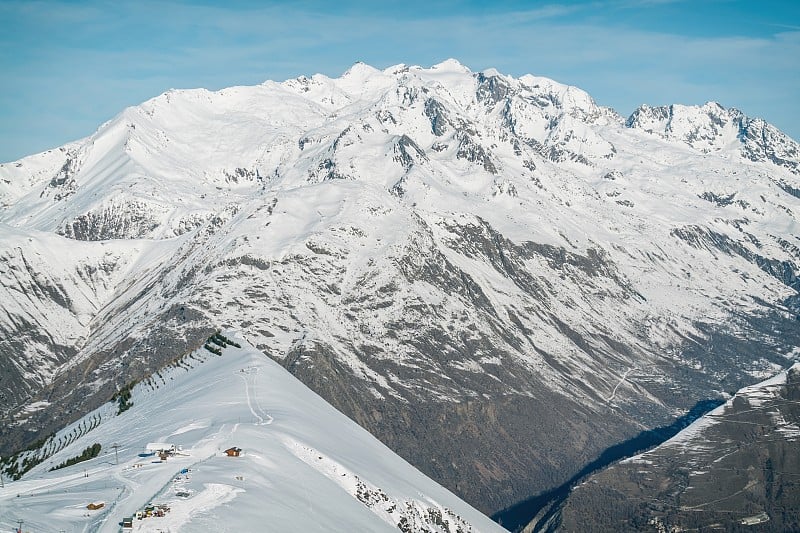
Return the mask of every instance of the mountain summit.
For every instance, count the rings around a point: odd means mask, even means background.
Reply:
[[[399,65],[380,70],[358,63],[336,80],[322,75],[220,90],[173,90],[123,112],[86,139],[0,166],[1,343],[0,348],[0,453],[19,449],[104,403],[131,382],[151,375],[166,363],[198,347],[217,328],[233,329],[421,470],[484,512],[495,512],[566,481],[609,446],[682,415],[697,402],[722,396],[784,368],[799,358],[800,161],[797,143],[765,122],[717,105],[641,107],[627,120],[580,89],[530,75],[514,78],[491,69],[475,73],[452,59],[430,68]]]

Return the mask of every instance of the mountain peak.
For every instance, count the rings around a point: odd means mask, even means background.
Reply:
[[[364,79],[375,74],[381,73],[381,71],[361,61],[358,61],[352,65],[349,69],[342,74],[342,78],[360,79]]]
[[[493,68],[488,68],[481,71],[480,74],[487,78],[496,77],[504,77],[497,69]]]
[[[444,71],[464,73],[471,73],[470,69],[457,60],[453,58],[449,58],[441,62],[432,66],[430,70]]]
[[[795,174],[800,173],[800,145],[795,141],[772,125],[759,118],[750,118],[736,108],[726,108],[717,102],[709,101],[702,105],[688,105],[676,104],[653,107],[645,104],[636,109],[625,122],[627,127],[641,130],[671,140],[678,140],[704,153],[726,150],[735,151],[747,159],[753,161],[767,161],[784,168]]]

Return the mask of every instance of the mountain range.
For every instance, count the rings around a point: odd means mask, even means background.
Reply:
[[[721,398],[779,372],[800,358],[800,146],[772,125],[721,105],[641,107],[625,118],[579,89],[529,74],[516,79],[491,69],[474,73],[453,59],[429,68],[399,65],[380,70],[358,63],[336,80],[322,75],[220,90],[172,90],[121,113],[86,139],[0,166],[0,356],[0,453],[6,456],[49,436],[203,344],[218,329],[233,330],[409,462],[484,513],[494,514],[565,482],[609,447],[648,429],[670,423],[704,400]]]

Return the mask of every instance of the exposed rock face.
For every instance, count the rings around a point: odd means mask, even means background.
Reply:
[[[741,390],[725,404],[659,447],[613,466],[591,477],[572,492],[561,512],[561,531],[594,531],[715,529],[729,531],[794,531],[800,529],[800,513],[797,506],[800,494],[800,365],[796,365],[779,377]]]
[[[491,71],[475,74],[453,61],[427,69],[399,66],[380,71],[362,66],[335,80],[320,76],[218,91],[172,91],[124,112],[82,143],[0,167],[0,289],[2,342],[0,346],[0,452],[6,452],[46,434],[196,346],[218,327],[233,328],[414,464],[485,512],[494,512],[564,482],[612,444],[674,419],[698,402],[754,382],[798,357],[800,234],[796,143],[765,124],[762,134],[727,136],[732,124],[757,124],[718,106],[692,108],[678,121],[676,111],[643,109],[626,122],[578,89],[529,75],[516,79]]]

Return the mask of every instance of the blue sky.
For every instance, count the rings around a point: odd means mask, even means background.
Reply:
[[[800,1],[681,0],[604,0],[575,2],[415,0],[400,2],[353,1],[217,2],[209,0],[113,1],[0,1],[0,161],[8,161],[85,136],[129,105],[135,105],[170,88],[204,87],[214,89],[318,73],[337,76],[358,60],[380,68],[400,63],[429,66],[453,56],[475,71],[490,67],[517,76],[527,73],[545,76],[586,89],[597,101],[627,115],[639,104],[702,104],[710,99],[770,121],[796,139],[800,139]]]

